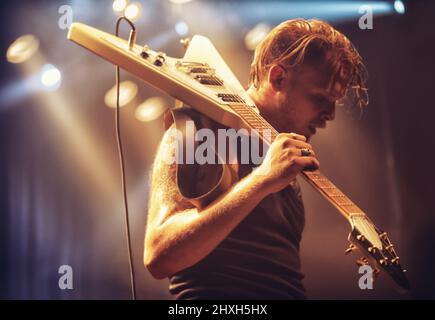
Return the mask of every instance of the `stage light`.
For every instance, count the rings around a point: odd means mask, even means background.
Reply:
[[[119,103],[121,108],[131,102],[135,97],[137,95],[138,89],[137,85],[133,82],[128,80],[120,82],[120,88]],[[117,89],[116,85],[106,92],[104,100],[106,105],[112,108],[116,108]]]
[[[124,11],[128,3],[128,1],[126,0],[114,0],[113,3],[112,7],[114,11],[118,13]]]
[[[395,1],[394,2],[394,8],[396,12],[400,14],[404,14],[405,12],[405,6],[403,2],[404,1],[397,0]]]
[[[154,120],[158,118],[163,114],[166,109],[166,104],[164,100],[162,98],[158,97],[153,97],[146,100],[138,106],[135,112],[135,115],[138,120],[144,122],[149,122]]]
[[[139,19],[141,15],[142,8],[140,3],[136,2],[131,4],[126,7],[124,13],[125,17],[126,17],[132,21],[135,21]]]
[[[227,1],[227,9],[237,15],[239,19],[248,24],[254,24],[260,21],[267,21],[272,24],[278,23],[285,20],[293,18],[310,18],[314,17],[332,22],[348,21],[360,18],[362,14],[358,11],[363,7],[370,7],[374,16],[378,16],[395,13],[393,1],[313,1],[267,1],[246,0],[242,1]]]
[[[264,23],[259,23],[245,35],[245,43],[246,47],[250,50],[255,50],[256,46],[264,39],[266,35],[270,32],[271,28],[268,24]]]
[[[46,89],[53,90],[57,89],[60,85],[61,81],[61,73],[55,66],[48,64],[43,66],[41,74],[40,80],[42,84]]]
[[[180,21],[176,23],[175,27],[175,31],[176,31],[178,35],[183,36],[187,35],[189,31],[189,28],[187,24],[183,21]]]
[[[35,36],[31,35],[25,35],[18,38],[11,44],[7,50],[7,60],[12,63],[21,63],[26,61],[32,57],[37,51],[39,47],[39,40]]]
[[[172,3],[177,4],[182,4],[187,3],[193,1],[191,0],[168,0]]]

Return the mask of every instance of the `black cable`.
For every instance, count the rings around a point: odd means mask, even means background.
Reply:
[[[129,216],[127,194],[126,182],[124,160],[119,119],[120,119],[119,113],[120,109],[119,101],[120,95],[120,69],[117,65],[115,66],[116,72],[116,88],[117,92],[116,97],[116,105],[115,122],[117,138],[118,151],[120,163],[121,171],[122,184],[123,196],[125,212],[125,222],[128,253],[130,273],[131,289],[132,299],[136,301],[136,294],[135,277],[132,251],[130,231]],[[131,21],[122,16],[117,19],[116,26],[115,35],[118,36],[120,22],[123,20],[127,21],[130,25],[133,31],[135,31],[135,27]]]

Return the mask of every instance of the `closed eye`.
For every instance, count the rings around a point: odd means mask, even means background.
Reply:
[[[316,95],[312,95],[311,98],[314,103],[321,106],[327,105],[331,103],[329,99],[326,97],[322,95],[314,94]]]

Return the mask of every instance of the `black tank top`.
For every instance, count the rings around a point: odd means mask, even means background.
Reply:
[[[262,200],[254,209],[212,252],[195,265],[185,269],[171,276],[169,290],[178,299],[305,299],[305,291],[302,283],[303,275],[300,270],[299,246],[305,221],[304,209],[299,185],[295,179],[293,183],[278,193],[271,194]],[[254,166],[250,164],[239,164],[237,174],[239,180],[251,172]],[[193,119],[198,127],[203,127],[196,111],[189,108],[181,109]],[[240,162],[240,151],[238,155]]]
[[[304,209],[299,186],[296,179],[292,185],[275,194],[271,194],[262,200],[254,210],[208,255],[198,263],[171,276],[169,289],[176,299],[305,299],[305,291],[302,283],[303,275],[300,270],[299,244],[304,226]],[[253,170],[251,165],[240,165],[238,172],[240,179]]]

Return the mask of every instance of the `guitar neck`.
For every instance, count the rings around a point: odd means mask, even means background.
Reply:
[[[341,212],[343,216],[349,220],[352,215],[365,215],[365,213],[354,203],[339,189],[323,174],[318,170],[314,171],[302,171],[302,175],[306,180],[310,184],[325,198],[335,207]],[[248,126],[257,131],[264,142],[269,144],[272,143],[279,133],[279,132],[251,107],[243,104],[231,106],[232,110],[238,114],[245,122]],[[263,135],[263,130],[268,130],[268,135]]]

